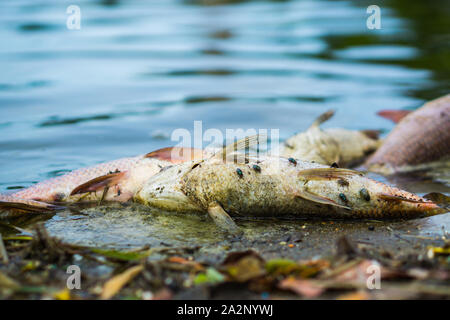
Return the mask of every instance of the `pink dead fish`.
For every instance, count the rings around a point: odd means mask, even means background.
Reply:
[[[449,165],[450,159],[450,94],[427,103],[413,112],[387,110],[379,112],[379,114],[399,123],[387,137],[377,151],[363,165],[371,171],[389,174],[396,172],[402,172],[433,167],[436,166]]]
[[[78,169],[64,175],[44,181],[14,193],[5,195],[0,194],[0,208],[27,211],[52,211],[58,207],[51,203],[61,203],[85,201],[117,201],[124,202],[130,200],[146,181],[166,166],[203,157],[204,151],[190,148],[171,147],[154,151],[144,155],[120,159],[85,168]]]

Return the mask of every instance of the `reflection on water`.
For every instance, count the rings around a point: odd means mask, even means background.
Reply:
[[[73,1],[51,0],[5,0],[0,3],[0,143],[0,192],[30,184],[68,170],[120,157],[143,153],[177,143],[170,140],[170,133],[177,128],[193,129],[193,120],[202,120],[204,128],[280,128],[281,139],[306,128],[317,115],[331,107],[337,110],[336,117],[324,126],[341,126],[352,129],[380,129],[387,133],[392,127],[391,123],[374,115],[380,109],[414,109],[425,101],[447,93],[450,76],[449,6],[444,0],[428,2],[391,0],[382,1],[382,30],[367,30],[366,23],[368,1],[291,1],[165,0],[155,1],[83,0],[77,1],[82,13],[81,31],[71,31],[66,28],[66,9]]]

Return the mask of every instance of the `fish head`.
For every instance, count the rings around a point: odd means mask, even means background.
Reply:
[[[354,182],[353,194],[356,201],[352,207],[352,211],[361,216],[368,216],[384,218],[415,218],[431,216],[448,212],[448,210],[434,202],[404,190],[367,178],[362,178],[360,184]]]
[[[299,179],[303,186],[300,183],[296,191],[298,196],[316,203],[328,205],[329,209],[344,216],[356,218],[390,218],[394,219],[401,218],[415,218],[434,215],[444,213],[449,210],[440,206],[436,203],[425,198],[366,177],[360,172],[348,169],[334,168],[313,168],[299,171]]]

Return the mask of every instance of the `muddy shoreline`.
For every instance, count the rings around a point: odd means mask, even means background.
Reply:
[[[427,298],[450,299],[450,272],[449,241],[446,226],[450,225],[450,217],[446,215],[414,220],[380,221],[371,220],[367,221],[250,219],[236,221],[245,233],[240,237],[232,237],[222,232],[205,217],[172,215],[152,213],[140,206],[105,205],[76,212],[63,212],[39,222],[33,221],[30,231],[23,217],[17,217],[8,221],[9,227],[3,222],[1,228],[9,263],[0,263],[0,298],[5,299],[102,299],[107,282],[119,274],[138,268],[138,274],[127,280],[119,291],[110,297],[116,299],[279,299],[406,299]],[[381,267],[381,290],[368,290],[366,282],[369,276],[365,269],[373,263]],[[81,289],[67,290],[66,283],[70,275],[66,272],[69,265],[78,265],[81,270]],[[24,229],[14,230],[11,225]]]

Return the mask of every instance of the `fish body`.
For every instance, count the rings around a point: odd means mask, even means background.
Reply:
[[[388,174],[396,172],[409,171],[440,165],[445,163],[450,164],[450,94],[429,102],[424,105],[415,111],[405,115],[386,138],[378,150],[365,162],[364,166],[372,171]]]
[[[12,194],[8,195],[9,199],[13,198],[26,199],[49,202],[73,202],[77,201],[82,197],[86,200],[98,200],[102,195],[102,191],[93,192],[88,195],[71,194],[76,187],[96,178],[113,174],[122,175],[121,181],[104,196],[105,200],[117,200],[123,198],[135,193],[137,188],[141,186],[143,182],[161,170],[161,168],[167,165],[167,162],[150,158],[145,158],[145,156],[136,156],[138,157],[123,158],[89,167],[75,170],[61,176],[46,180]]]
[[[432,202],[407,192],[365,177],[360,173],[352,170],[335,168],[300,160],[295,163],[285,158],[267,156],[256,159],[249,159],[248,163],[236,163],[213,158],[200,162],[194,161],[171,167],[162,171],[147,181],[142,189],[135,195],[135,200],[164,210],[184,212],[186,207],[192,212],[208,212],[212,206],[220,205],[227,214],[235,216],[315,217],[360,218],[412,218],[443,213],[442,209]]]
[[[8,194],[0,194],[0,208],[15,209],[30,211],[44,210],[54,208],[48,203],[67,203],[83,201],[115,201],[124,202],[130,200],[142,187],[146,181],[167,166],[203,157],[203,154],[209,154],[208,152],[191,148],[170,147],[154,151],[144,155],[119,159],[85,168],[78,169],[61,176],[46,180],[14,193]]]
[[[287,139],[281,149],[280,155],[308,161],[313,161],[321,164],[330,165],[337,162],[340,166],[347,167],[358,164],[363,161],[366,157],[377,149],[381,143],[375,131],[363,131],[349,130],[341,128],[334,128],[322,130],[320,124],[328,120],[335,113],[331,110],[318,117],[314,123],[305,132],[301,132]]]

